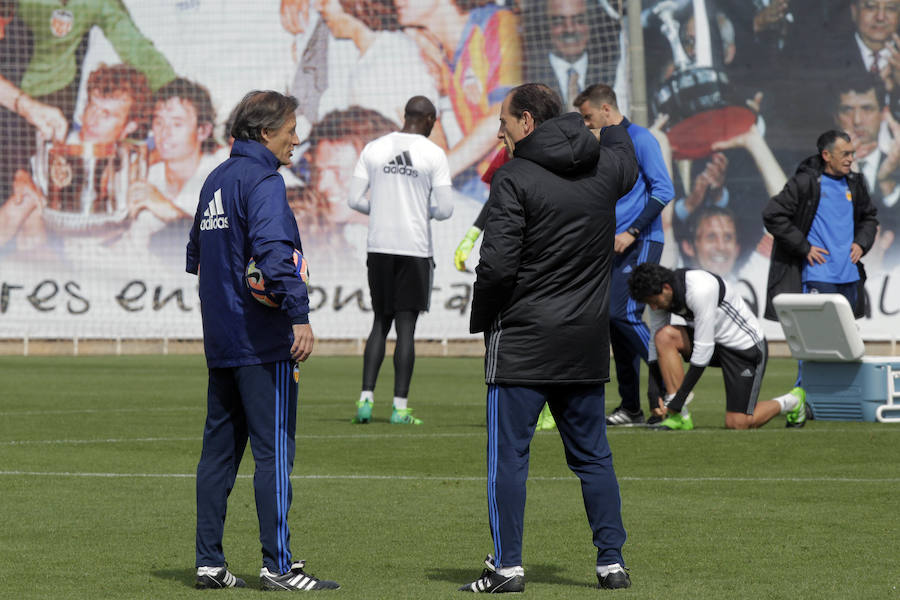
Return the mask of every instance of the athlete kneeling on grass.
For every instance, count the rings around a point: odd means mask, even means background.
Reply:
[[[726,394],[726,429],[747,429],[760,427],[779,414],[785,414],[789,426],[802,426],[806,418],[804,396],[790,393],[771,400],[756,402],[767,363],[767,343],[757,320],[734,290],[717,275],[701,269],[680,269],[674,271],[652,263],[644,263],[635,268],[629,280],[629,290],[632,298],[650,306],[650,330],[652,342],[649,347],[650,380],[649,393],[658,399],[659,407],[653,411],[666,419],[660,423],[659,428],[671,430],[693,430],[693,421],[687,407],[693,397],[692,390],[708,365],[720,367],[723,372]],[[691,363],[686,374],[683,369],[682,357]],[[672,316],[680,317],[683,324],[677,324]]]

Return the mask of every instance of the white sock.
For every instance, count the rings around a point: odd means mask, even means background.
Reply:
[[[515,566],[509,567],[496,568],[496,572],[500,575],[505,577],[520,576],[524,576],[524,570],[522,566]]]
[[[407,408],[407,398],[403,397],[404,398],[398,397],[393,397],[393,409],[403,410]]]
[[[606,577],[609,573],[621,571],[624,569],[619,563],[615,563],[610,565],[597,565],[596,569],[597,573],[600,577]]]
[[[365,391],[361,391],[360,397],[359,400],[362,401],[367,401],[374,404],[373,391],[370,390],[368,391],[363,390]]]
[[[783,414],[788,412],[796,408],[800,400],[794,395],[790,393],[772,399],[780,404],[780,413]]]
[[[690,416],[690,412],[687,408],[688,404],[692,401],[694,396],[692,391],[690,392],[687,397],[680,413],[678,413],[681,417],[686,418]],[[668,403],[675,397],[676,393],[667,394],[664,399],[664,403]],[[671,414],[676,414],[673,410]]]

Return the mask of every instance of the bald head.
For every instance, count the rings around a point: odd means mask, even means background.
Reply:
[[[436,109],[434,105],[427,97],[421,96],[414,96],[407,102],[404,112],[404,123],[403,132],[416,133],[427,136],[430,134],[436,119]]]

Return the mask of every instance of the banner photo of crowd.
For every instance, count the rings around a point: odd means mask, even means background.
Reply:
[[[566,110],[578,111],[574,101],[590,85],[603,82],[614,89],[621,112],[629,117],[636,88],[646,93],[649,126],[665,157],[675,192],[662,215],[665,238],[663,265],[707,268],[736,286],[753,311],[762,317],[773,241],[763,226],[762,210],[816,150],[817,136],[831,128],[848,132],[856,154],[852,169],[862,175],[878,214],[878,237],[864,257],[867,313],[858,323],[866,339],[884,339],[900,329],[900,205],[900,0],[643,0],[641,14],[628,15],[623,0],[231,0],[0,0],[0,338],[201,338],[197,277],[185,273],[185,246],[205,177],[230,154],[230,112],[249,90],[272,89],[296,96],[299,145],[292,165],[281,169],[308,263],[311,322],[319,338],[344,339],[365,337],[372,319],[366,273],[367,217],[348,208],[349,185],[359,153],[369,141],[401,128],[406,100],[422,94],[438,107],[439,121],[430,138],[447,152],[455,193],[452,218],[432,224],[435,269],[430,311],[418,323],[417,338],[466,339],[478,243],[465,264],[454,265],[454,253],[488,200],[491,162],[503,151],[497,136],[501,100],[522,82],[542,82],[558,91]],[[628,40],[630,19],[640,19],[644,52],[636,60]],[[769,339],[784,339],[778,323],[764,322]]]

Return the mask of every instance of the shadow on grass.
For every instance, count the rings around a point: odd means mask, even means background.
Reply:
[[[158,569],[151,572],[153,576],[159,579],[167,580],[181,583],[187,587],[193,588],[195,583],[195,569]]]
[[[350,417],[311,419],[305,419],[304,424],[314,421],[320,423],[331,423],[353,425],[350,431],[355,433],[380,432],[387,430],[394,432],[410,432],[426,434],[435,433],[434,429],[429,430],[423,426],[440,424],[441,432],[459,430],[468,433],[472,431],[485,431],[486,423],[460,423],[449,424],[440,422],[437,418],[427,420],[420,426],[403,425],[399,424],[395,425],[390,423],[390,416],[384,417],[373,417],[369,423],[360,424],[352,422]],[[311,431],[298,431],[297,436],[310,435],[317,432]]]
[[[528,565],[526,573],[526,588],[528,583],[556,584],[580,587],[596,587],[596,581],[576,580],[558,575],[561,570],[559,566],[546,564]],[[426,569],[426,577],[430,580],[451,582],[459,586],[469,583],[480,577],[481,573],[476,566],[470,569],[436,568]]]

